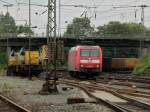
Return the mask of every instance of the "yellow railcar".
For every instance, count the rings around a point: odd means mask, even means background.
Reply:
[[[15,55],[10,55],[8,61],[8,65],[19,65],[19,58],[17,57],[19,57],[18,53],[13,54]]]
[[[40,56],[38,51],[32,51],[28,52],[30,51],[25,51],[25,55],[24,62],[25,60],[25,65],[30,65],[28,64],[33,65],[39,65],[40,63]],[[29,55],[30,55],[30,56],[29,57]]]
[[[40,60],[40,55],[39,51],[24,51],[26,50],[15,53],[14,52],[10,54],[8,61],[8,64],[7,75],[20,74],[25,74],[25,75],[29,73],[29,66],[31,71],[31,75],[33,74],[38,75],[42,70],[42,66]]]
[[[42,45],[41,58],[44,59],[48,59],[48,46],[46,45]]]

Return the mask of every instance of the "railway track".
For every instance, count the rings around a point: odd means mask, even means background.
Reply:
[[[150,98],[150,93],[149,88],[150,84],[149,87],[147,84],[146,86],[142,85],[141,86],[139,85],[136,86],[136,84],[131,85],[133,84],[119,83],[114,83],[113,85],[113,82],[108,83],[110,82],[105,83],[107,82],[103,82],[99,80],[97,81],[88,81],[91,83],[94,85],[95,85],[95,87],[99,88],[99,86],[107,88],[110,90],[115,91],[121,94],[125,94],[134,96],[146,98]],[[114,85],[117,85],[117,87],[115,86],[114,88]]]
[[[111,79],[115,80],[126,81],[136,82],[143,83],[148,83],[149,85],[150,81],[150,77],[142,77],[138,76],[140,77],[134,76],[133,76],[125,74],[113,74],[105,73],[99,77],[101,78],[99,79],[104,79],[113,80]]]
[[[0,112],[32,112],[20,106],[14,102],[7,98],[2,95],[0,95]]]
[[[101,102],[110,107],[114,109],[115,111],[120,112],[149,112],[150,110],[150,104],[144,103],[146,102],[141,102],[137,100],[129,98],[119,94],[115,91],[114,90],[110,90],[110,88],[108,88],[100,86],[94,85],[90,83],[89,84],[87,83],[82,83],[82,81],[72,80],[64,80],[60,83],[70,84],[69,85],[75,86],[82,89],[83,90],[91,97],[92,97],[98,101],[96,102]],[[120,99],[124,100],[123,104],[122,102],[114,102],[108,99],[106,100],[97,96],[93,94],[96,90],[99,91],[103,91],[107,92],[106,91],[120,98]]]
[[[122,74],[118,73],[102,73],[99,78],[103,80],[106,80],[104,79],[108,80],[112,80],[127,81],[141,83],[145,83],[150,84],[150,77],[146,76],[148,77],[144,76],[134,76],[131,74],[124,74],[120,73]],[[66,78],[67,77],[70,77],[69,72],[68,74],[67,70],[63,70],[65,69],[61,70],[62,75]],[[66,75],[67,73],[67,76]]]
[[[90,82],[92,85],[93,83],[94,88],[98,90],[101,88],[101,89],[104,88],[104,87],[102,87],[102,85],[104,86],[105,85],[105,88],[110,88],[108,89],[111,90],[121,94],[125,94],[133,96],[146,98],[150,98],[150,92],[149,90],[150,86],[149,84],[145,85],[145,83],[141,85],[135,86],[137,85],[133,84],[135,85],[129,84],[128,80],[127,83],[125,80],[121,81],[119,81],[117,80],[118,83],[116,84],[115,83],[113,84],[109,81],[106,81],[101,79],[95,80],[97,81],[93,80],[89,79],[89,80],[87,79],[86,81],[85,79],[81,80],[80,80],[76,78],[71,77],[67,72],[65,72],[59,76],[62,79],[66,79],[70,80]],[[149,80],[149,79],[150,78],[146,77],[142,79]],[[120,86],[118,87],[113,87],[113,85],[115,85]],[[68,75],[64,75],[66,74],[67,74]]]
[[[118,83],[116,84],[115,83],[113,84],[112,82],[101,80],[102,79],[98,80],[94,81],[95,80],[81,80],[74,78],[70,76],[66,76],[68,77],[64,77],[64,79],[73,80],[81,82],[81,81],[90,82],[94,87],[94,88],[99,90],[101,87],[101,89],[104,88],[104,87],[109,89],[110,90],[115,91],[121,94],[125,94],[133,96],[141,97],[146,98],[150,98],[150,93],[149,89],[150,85],[149,84],[145,85],[144,84],[140,85],[137,85],[137,87],[134,83],[134,85],[130,84],[126,84],[129,82],[125,82],[124,84],[124,80],[122,83],[122,80],[120,84],[118,80]],[[117,87],[115,87],[112,85],[117,85]]]

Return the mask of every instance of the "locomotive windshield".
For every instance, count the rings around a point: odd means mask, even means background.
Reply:
[[[80,52],[80,56],[99,56],[99,50],[81,50]]]

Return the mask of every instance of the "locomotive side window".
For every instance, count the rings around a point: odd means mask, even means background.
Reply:
[[[99,56],[99,50],[80,50],[80,56]]]

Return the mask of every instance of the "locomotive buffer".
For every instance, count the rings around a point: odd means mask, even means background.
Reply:
[[[48,53],[48,59],[46,75],[46,81],[43,85],[43,87],[41,91],[40,90],[40,94],[45,94],[58,93],[57,85],[58,83],[57,84],[58,78],[57,69],[57,65],[61,63],[63,60],[63,41],[59,40],[59,38],[56,38],[56,0],[48,0],[48,16],[47,33],[47,37]]]

